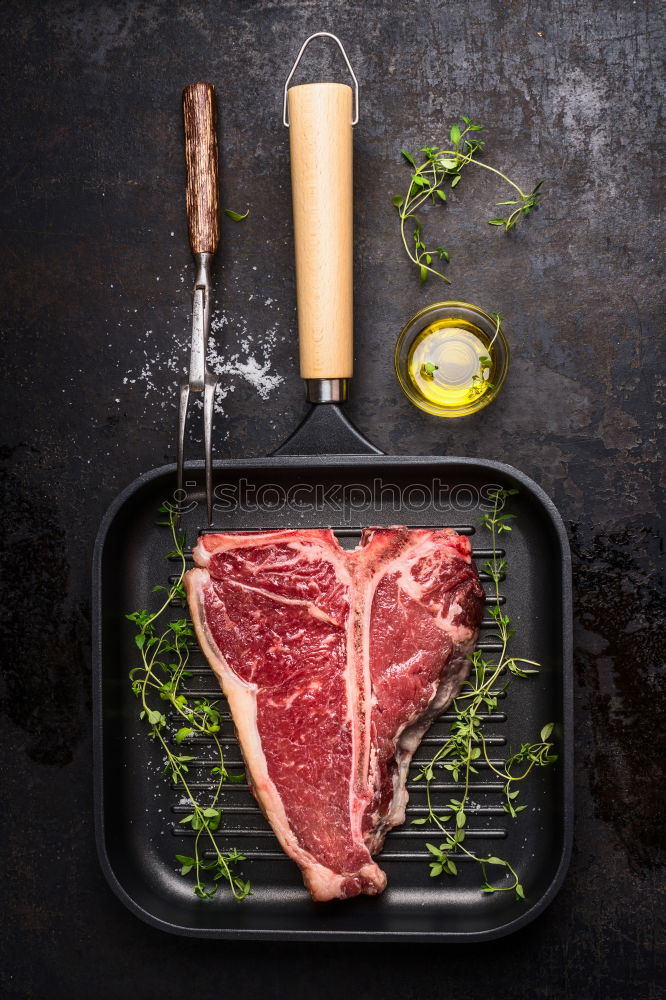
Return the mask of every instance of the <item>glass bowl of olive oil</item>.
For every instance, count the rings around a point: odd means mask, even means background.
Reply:
[[[474,413],[486,406],[497,396],[505,380],[509,366],[509,348],[500,322],[477,306],[460,302],[440,302],[422,309],[407,324],[400,333],[395,350],[395,370],[400,386],[409,400],[424,411],[437,416],[458,417]]]

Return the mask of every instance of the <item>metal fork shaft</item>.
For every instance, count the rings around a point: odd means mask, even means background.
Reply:
[[[205,469],[208,525],[212,527],[213,517],[212,457],[212,427],[216,382],[215,378],[207,372],[205,376],[204,389],[204,435]]]
[[[211,253],[199,253],[194,255],[197,269],[193,295],[192,330],[189,376],[180,383],[179,422],[177,444],[177,486],[179,491],[183,490],[184,470],[184,446],[189,398],[191,393],[203,393],[205,474],[208,524],[212,525],[212,425],[215,391],[217,380],[206,366],[206,354],[210,326],[211,296],[210,268],[212,257]],[[179,492],[179,501],[184,496]]]
[[[180,505],[183,499],[184,459],[184,443],[186,419],[189,397],[189,386],[188,382],[184,380],[180,386],[178,431],[177,440],[177,501]]]

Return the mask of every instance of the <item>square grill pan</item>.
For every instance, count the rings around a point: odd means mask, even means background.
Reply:
[[[128,671],[138,663],[133,627],[124,614],[152,603],[151,586],[169,579],[167,532],[155,525],[157,508],[174,493],[175,471],[171,465],[140,476],[110,507],[99,530],[94,559],[94,713],[96,832],[99,859],[112,889],[131,911],[152,925],[176,934],[212,938],[261,939],[477,941],[506,935],[534,919],[555,896],[567,871],[572,839],[572,745],[571,580],[569,546],[560,516],[544,492],[520,472],[500,463],[462,458],[387,457],[383,455],[286,457],[232,461],[216,466],[216,531],[331,527],[347,549],[355,546],[363,526],[402,524],[412,527],[451,527],[470,536],[479,566],[490,553],[488,534],[478,527],[488,486],[519,489],[509,508],[516,516],[511,534],[500,537],[508,565],[501,596],[517,630],[510,651],[542,663],[538,676],[514,680],[486,728],[494,759],[499,763],[524,740],[536,740],[543,723],[553,721],[558,763],[532,773],[521,790],[521,802],[528,807],[513,821],[501,809],[501,786],[482,765],[472,787],[467,836],[478,852],[504,856],[518,869],[527,899],[521,903],[512,893],[482,894],[479,866],[461,857],[458,877],[430,879],[425,841],[441,842],[438,832],[409,822],[425,812],[424,786],[411,780],[407,823],[389,833],[378,862],[387,872],[388,886],[383,895],[322,904],[311,902],[296,865],[283,852],[245,784],[227,784],[221,799],[223,818],[216,838],[223,849],[235,847],[248,857],[240,869],[252,882],[253,896],[238,904],[223,889],[209,902],[195,898],[190,880],[178,875],[175,853],[188,853],[191,833],[178,824],[187,808],[180,791],[161,776],[162,759],[147,735],[128,681]],[[219,698],[224,720],[222,733],[227,765],[233,772],[244,768],[228,710],[201,652],[194,650],[187,691]],[[181,520],[190,547],[200,531],[205,509],[202,466],[194,462],[187,470],[189,494],[200,502]],[[195,788],[207,789],[211,748],[204,738],[192,738],[186,751],[197,756],[190,773]],[[415,756],[411,776],[445,738],[453,715],[448,711],[435,722]],[[443,804],[457,788],[443,771],[432,787],[434,801]],[[491,620],[485,615],[478,645],[492,653]]]

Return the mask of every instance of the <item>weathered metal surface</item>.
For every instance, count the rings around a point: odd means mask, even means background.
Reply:
[[[1,326],[5,335],[3,563],[17,568],[3,602],[9,621],[2,655],[2,767],[6,802],[1,839],[5,912],[0,981],[5,996],[177,997],[196,971],[202,996],[333,996],[474,997],[652,998],[660,995],[664,957],[656,920],[663,887],[663,736],[657,736],[664,695],[662,631],[657,620],[663,533],[660,296],[657,214],[660,24],[651,1],[382,2],[53,3],[4,3],[0,35],[4,100],[0,109],[3,157]],[[99,872],[92,839],[88,623],[89,564],[94,531],[111,498],[139,472],[175,458],[176,385],[188,337],[190,255],[185,221],[180,96],[183,85],[201,78],[215,83],[219,104],[222,204],[251,214],[244,223],[225,222],[213,280],[220,302],[213,336],[224,397],[215,419],[217,456],[266,454],[285,438],[306,411],[296,358],[287,132],[281,124],[282,82],[302,40],[320,28],[340,34],[360,82],[360,122],[355,131],[356,281],[356,368],[347,413],[363,432],[386,452],[472,455],[510,461],[545,486],[567,521],[575,554],[577,710],[577,819],[574,858],[564,889],[546,914],[516,937],[476,949],[350,949],[273,945],[222,947],[197,941],[175,942],[140,924],[113,899]],[[508,318],[513,370],[496,403],[466,421],[439,421],[409,407],[391,373],[392,343],[409,315],[428,302],[451,297],[475,302]],[[450,121],[465,113],[487,126],[487,158],[527,183],[545,177],[543,207],[510,237],[484,225],[505,190],[482,176],[465,178],[448,205],[426,215],[424,229],[451,252],[451,286],[419,283],[402,254],[389,195],[402,192],[407,176],[398,148],[444,143]],[[303,74],[340,65],[314,44],[304,58]]]

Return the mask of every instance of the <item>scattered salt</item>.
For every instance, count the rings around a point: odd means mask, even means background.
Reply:
[[[208,351],[208,364],[219,380],[215,402],[216,414],[226,415],[223,402],[230,392],[234,392],[238,378],[252,386],[262,400],[267,400],[283,381],[283,376],[272,369],[272,353],[279,339],[285,341],[285,337],[279,337],[277,323],[262,332],[248,332],[247,320],[231,320],[225,312],[215,312],[211,319],[211,335]],[[190,338],[189,323],[178,323],[179,333],[176,337],[156,338],[167,345],[164,350],[159,347],[152,328],[145,330],[133,353],[142,360],[133,367],[128,367],[122,378],[123,385],[137,385],[143,388],[144,399],[149,402],[146,411],[154,405],[154,395],[161,395],[160,408],[177,407],[177,395],[174,391],[182,375],[186,374],[189,361]],[[164,373],[172,373],[174,377],[163,383]],[[201,406],[201,400],[196,397],[192,400],[195,406]]]

